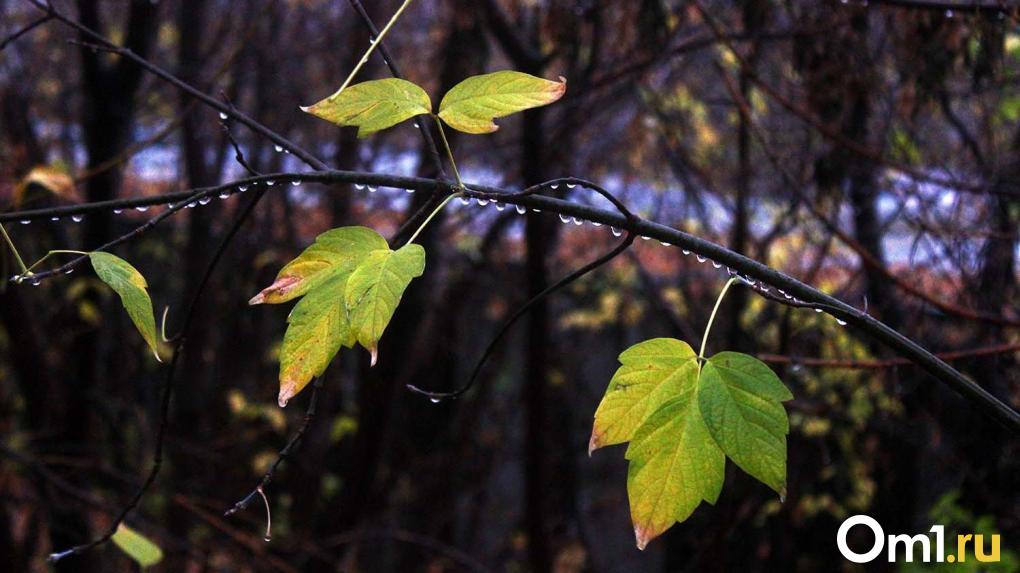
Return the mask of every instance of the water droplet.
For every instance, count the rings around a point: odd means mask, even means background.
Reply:
[[[559,214],[559,217],[562,223],[566,223],[565,224],[570,222],[570,218],[568,216],[561,214]]]
[[[118,215],[122,213],[123,211],[123,209],[114,209],[113,212],[114,214]]]
[[[554,190],[559,188],[559,184],[554,184],[550,185],[550,188]]]
[[[365,189],[365,185],[361,184],[354,184],[354,188],[357,190],[363,190]]]
[[[416,129],[421,129],[420,123],[416,122],[413,124]]]
[[[491,200],[481,198],[477,198],[477,202],[479,206],[486,206],[490,201]]]
[[[21,219],[20,224],[24,225],[28,225],[31,224],[31,220],[22,220]]]
[[[622,235],[622,231],[621,230],[614,227],[610,227],[611,232],[614,236],[618,237]]]
[[[763,293],[768,293],[770,292],[770,288],[763,284],[761,284],[760,283],[759,288]]]
[[[822,313],[822,310],[817,308],[813,310],[817,313]]]
[[[664,241],[660,241],[660,244],[667,247],[672,246],[670,243]]]
[[[707,258],[699,254],[700,255],[696,255],[696,258],[699,263],[703,263],[706,262]]]
[[[186,203],[185,208],[191,209],[189,208],[193,208],[196,206],[196,202],[191,202],[187,204]]]
[[[471,198],[463,196],[459,198],[459,201],[464,205],[469,205],[471,202]]]
[[[243,193],[247,191],[249,187],[245,185],[243,185],[238,187],[239,192]]]
[[[226,191],[222,191],[218,196],[221,200],[225,200],[226,199],[230,196],[230,193]]]
[[[373,193],[377,191],[377,187],[371,186],[367,186],[367,190],[372,193]]]
[[[282,408],[286,407],[289,401],[289,399],[288,398],[280,397],[278,400],[278,406]]]
[[[271,186],[275,185],[275,181],[271,180],[268,180],[265,182],[266,186]]]
[[[506,205],[502,203],[496,202],[494,202],[494,205],[497,211],[504,211],[506,207]]]
[[[429,399],[431,403],[436,404],[440,403],[441,401],[441,399],[436,397],[430,397]]]
[[[542,212],[541,209],[536,208],[532,208],[532,212],[538,213]]]
[[[220,112],[219,115],[220,120],[224,120],[224,121],[228,119],[228,115],[226,113],[222,112]]]
[[[56,222],[60,220],[60,218],[55,216],[50,218],[51,221]]]
[[[566,186],[568,189],[572,189],[576,187],[576,184],[568,183],[567,182]]]
[[[139,212],[144,212],[148,210],[149,208],[149,206],[137,206],[139,207],[135,207],[135,210]]]
[[[691,251],[687,250],[688,249],[683,249],[682,252],[683,255],[688,256],[691,254]]]
[[[526,207],[517,204],[516,209],[517,213],[522,215],[526,213],[527,209]]]
[[[66,275],[72,274],[74,272],[74,268],[73,267],[65,270],[64,273]]]
[[[73,222],[78,223],[82,222],[84,220],[84,216],[79,214],[77,215],[72,215],[71,218]]]
[[[409,188],[404,190],[406,191],[405,192],[409,194],[413,194],[417,190]]]
[[[847,322],[843,320],[837,318],[836,321],[838,325],[842,326],[846,326],[847,324]]]
[[[601,227],[602,225],[602,223],[591,221],[590,223],[595,227]]]
[[[735,276],[737,275],[737,271],[727,266],[726,271],[729,276]]]
[[[210,203],[211,201],[211,197],[204,197],[200,199],[199,199],[198,203],[201,205],[206,205]]]
[[[278,153],[280,153],[283,151],[283,147],[279,145],[275,145],[274,147],[274,151]]]
[[[295,179],[290,182],[292,186],[296,187],[301,185],[303,181]]]
[[[749,277],[744,277],[743,279],[749,286],[753,287],[757,284],[756,280],[753,279]]]
[[[647,236],[641,236],[641,239],[646,241],[651,239],[651,237]]]
[[[954,11],[951,9],[947,9],[945,13],[946,18],[953,18],[954,16]]]
[[[47,557],[47,560],[52,563],[60,560],[74,553],[74,549],[70,549],[65,551],[52,553]]]
[[[581,219],[577,217],[573,217],[572,220],[574,224],[579,226],[583,225],[584,221]]]
[[[715,261],[712,261],[712,264],[714,268],[718,269],[722,267],[722,264]]]
[[[264,536],[264,541],[266,542],[270,542],[272,538],[270,535],[266,535],[268,536]]]
[[[30,279],[30,284],[33,286],[38,286],[41,284],[41,280],[34,277]]]

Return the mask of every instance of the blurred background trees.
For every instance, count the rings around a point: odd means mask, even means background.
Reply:
[[[220,513],[246,493],[302,418],[305,395],[283,411],[276,406],[276,356],[287,308],[247,308],[246,301],[317,234],[335,225],[366,224],[389,234],[428,198],[393,190],[307,185],[270,192],[233,246],[199,308],[199,325],[183,356],[168,445],[169,467],[130,523],[165,548],[165,571],[503,570],[546,571],[814,570],[841,562],[833,537],[843,517],[869,512],[891,532],[925,531],[937,519],[967,532],[983,526],[1001,534],[1011,563],[1020,531],[1020,442],[943,387],[826,315],[783,307],[740,289],[726,302],[717,340],[768,360],[792,388],[789,496],[782,504],[759,483],[732,469],[717,507],[703,509],[641,553],[632,546],[622,455],[585,455],[593,410],[626,345],[655,335],[697,340],[726,272],[651,240],[534,309],[487,366],[480,385],[461,400],[433,404],[403,388],[453,389],[463,383],[488,339],[517,304],[616,243],[608,228],[562,223],[552,215],[455,202],[425,234],[429,272],[413,285],[382,342],[380,365],[370,370],[366,353],[344,351],[326,376],[316,423],[266,492],[273,507],[273,541],[262,541],[263,514],[257,505],[228,520]],[[504,121],[496,136],[452,138],[465,180],[519,187],[564,174],[600,181],[642,215],[726,245],[856,304],[939,353],[1004,401],[1020,407],[1018,248],[1020,209],[1020,28],[1015,13],[947,8],[936,3],[776,2],[418,0],[386,41],[405,76],[438,95],[469,74],[509,68],[570,82],[559,104]],[[38,286],[0,286],[0,552],[13,571],[44,571],[47,553],[84,541],[108,523],[149,463],[162,376],[107,290],[87,272]],[[0,200],[5,210],[156,194],[222,182],[242,175],[216,112],[146,75],[129,61],[65,41],[77,37],[68,28],[49,22],[0,51]],[[435,167],[410,123],[364,141],[297,110],[334,91],[368,45],[368,32],[348,3],[311,0],[58,1],[78,19],[210,94],[219,95],[338,168],[436,176]],[[155,303],[176,312],[193,290],[238,202],[233,198],[201,205],[118,251],[148,276]],[[7,227],[29,259],[55,248],[91,248],[140,224],[146,214],[129,211]],[[302,163],[241,126],[230,126],[253,168],[266,172],[303,169]],[[110,546],[59,564],[64,571],[130,571],[130,563]],[[0,1],[4,38],[40,16],[27,2]],[[364,6],[380,26],[399,3],[381,0]],[[361,79],[389,75],[381,60],[373,57]],[[563,197],[598,202],[563,187]]]

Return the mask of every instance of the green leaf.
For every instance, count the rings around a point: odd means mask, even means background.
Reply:
[[[388,249],[372,251],[351,275],[346,286],[345,299],[351,326],[358,342],[371,352],[373,366],[377,359],[377,345],[410,281],[424,273],[425,251],[420,245],[412,243],[394,251]]]
[[[121,522],[111,539],[117,547],[143,568],[155,565],[163,559],[163,553],[159,546]]]
[[[661,534],[674,524],[688,518],[703,500],[713,504],[718,498],[724,480],[725,456],[716,445],[704,424],[697,406],[697,371],[682,367],[681,389],[675,397],[664,404],[636,430],[625,456],[630,460],[627,485],[632,519],[638,548],[643,550],[648,542]]]
[[[696,354],[687,343],[672,338],[656,338],[636,344],[622,353],[619,358],[622,365],[613,376],[605,395],[597,410],[589,445],[589,454],[603,446],[622,443],[630,440],[641,423],[667,401],[673,399],[681,391],[681,386],[697,374],[698,366]]]
[[[785,497],[787,452],[786,437],[789,431],[788,417],[781,402],[792,399],[792,394],[766,364],[750,356],[732,352],[722,352],[711,357],[704,366],[699,384],[698,401],[702,415],[712,436],[721,449],[741,468],[770,487]]]
[[[411,82],[396,78],[390,78],[365,82],[353,85],[310,106],[300,108],[306,112],[341,126],[355,126],[359,128],[358,137],[362,138],[418,115],[431,113],[432,105],[429,96],[422,88]]]
[[[343,295],[349,274],[339,274],[331,277],[299,301],[288,317],[288,325],[280,352],[280,389],[278,401],[283,408],[291,398],[307,386],[314,377],[321,376],[342,346],[353,346],[354,341],[343,303]]]
[[[288,317],[288,325],[280,352],[280,388],[278,400],[281,407],[309,384],[312,379],[322,374],[342,346],[353,346],[355,340],[348,321],[348,311],[344,304],[344,295],[350,274],[373,252],[389,249],[386,240],[374,230],[364,227],[343,227],[328,231],[318,236],[313,244],[292,261],[283,267],[272,284],[250,300],[250,304],[277,304],[303,296]]]
[[[482,134],[496,131],[498,127],[492,120],[528,109],[547,105],[561,98],[566,89],[566,81],[561,77],[559,82],[547,80],[524,73],[513,71],[501,71],[467,78],[453,87],[444,97],[440,104],[439,117],[454,129],[471,134]]]
[[[132,321],[158,360],[157,336],[152,302],[148,293],[146,280],[134,267],[122,259],[106,252],[96,251],[89,253],[90,261],[99,278],[113,289],[119,296],[123,305]]]
[[[630,441],[625,457],[629,460],[628,495],[637,543],[640,550],[675,523],[686,520],[703,500],[713,505],[721,492],[727,455],[744,470],[785,496],[787,415],[781,402],[793,398],[789,391],[764,363],[740,353],[724,352],[710,358],[699,369],[699,360],[687,343],[671,338],[658,338],[635,344],[620,355],[621,367],[617,370],[597,411],[588,453],[603,446]]]
[[[389,248],[386,240],[374,230],[364,227],[343,227],[328,231],[318,236],[313,244],[281,269],[272,285],[264,289],[249,301],[249,304],[276,304],[288,301],[303,295],[335,276],[348,274],[372,251]]]

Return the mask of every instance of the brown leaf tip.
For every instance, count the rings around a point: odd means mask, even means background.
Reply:
[[[301,280],[299,276],[288,275],[279,278],[270,285],[249,300],[249,305],[255,305],[265,303],[268,297],[273,296],[283,296],[297,287]]]
[[[654,537],[648,528],[637,524],[634,529],[636,540],[636,545],[639,550],[643,551],[647,545]]]
[[[603,437],[602,433],[593,430],[589,441],[588,452],[589,457],[591,457],[592,453],[603,446],[603,443],[602,439]]]
[[[278,403],[281,408],[286,407],[291,398],[297,393],[297,385],[293,382],[287,381],[281,383],[281,386],[278,398]]]

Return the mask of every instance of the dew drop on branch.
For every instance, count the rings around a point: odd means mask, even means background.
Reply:
[[[354,183],[354,188],[357,190],[363,190],[365,189],[365,185],[356,183],[355,185]]]
[[[300,186],[302,183],[302,181],[297,179],[291,180],[291,185],[295,187]]]
[[[222,112],[220,112],[219,115],[220,120],[224,120],[224,121],[228,119],[228,115],[226,113]]]
[[[283,147],[282,146],[277,144],[278,145],[274,145],[274,150],[276,153],[280,153],[283,151]]]
[[[84,220],[84,216],[79,214],[80,215],[72,215],[71,218],[73,222],[78,223],[82,222]]]
[[[566,224],[570,222],[570,218],[567,216],[563,214],[559,214],[559,217],[562,223]]]
[[[22,220],[21,219],[20,224],[24,225],[28,225],[31,224],[31,220],[29,220],[25,219],[27,220]]]
[[[273,186],[275,185],[275,181],[273,180],[268,180],[265,182],[266,186]]]
[[[622,235],[622,231],[621,230],[614,227],[610,227],[611,232],[614,236],[618,237]]]
[[[203,206],[208,204],[212,201],[210,197],[204,197],[200,199],[199,199],[198,203]]]
[[[527,208],[523,206],[517,204],[516,209],[517,213],[522,215],[526,213],[527,212]]]
[[[149,208],[149,206],[137,206],[139,207],[135,207],[135,210],[139,212],[146,212]]]
[[[225,200],[226,199],[230,196],[230,193],[226,191],[222,191],[218,196],[221,200]]]

